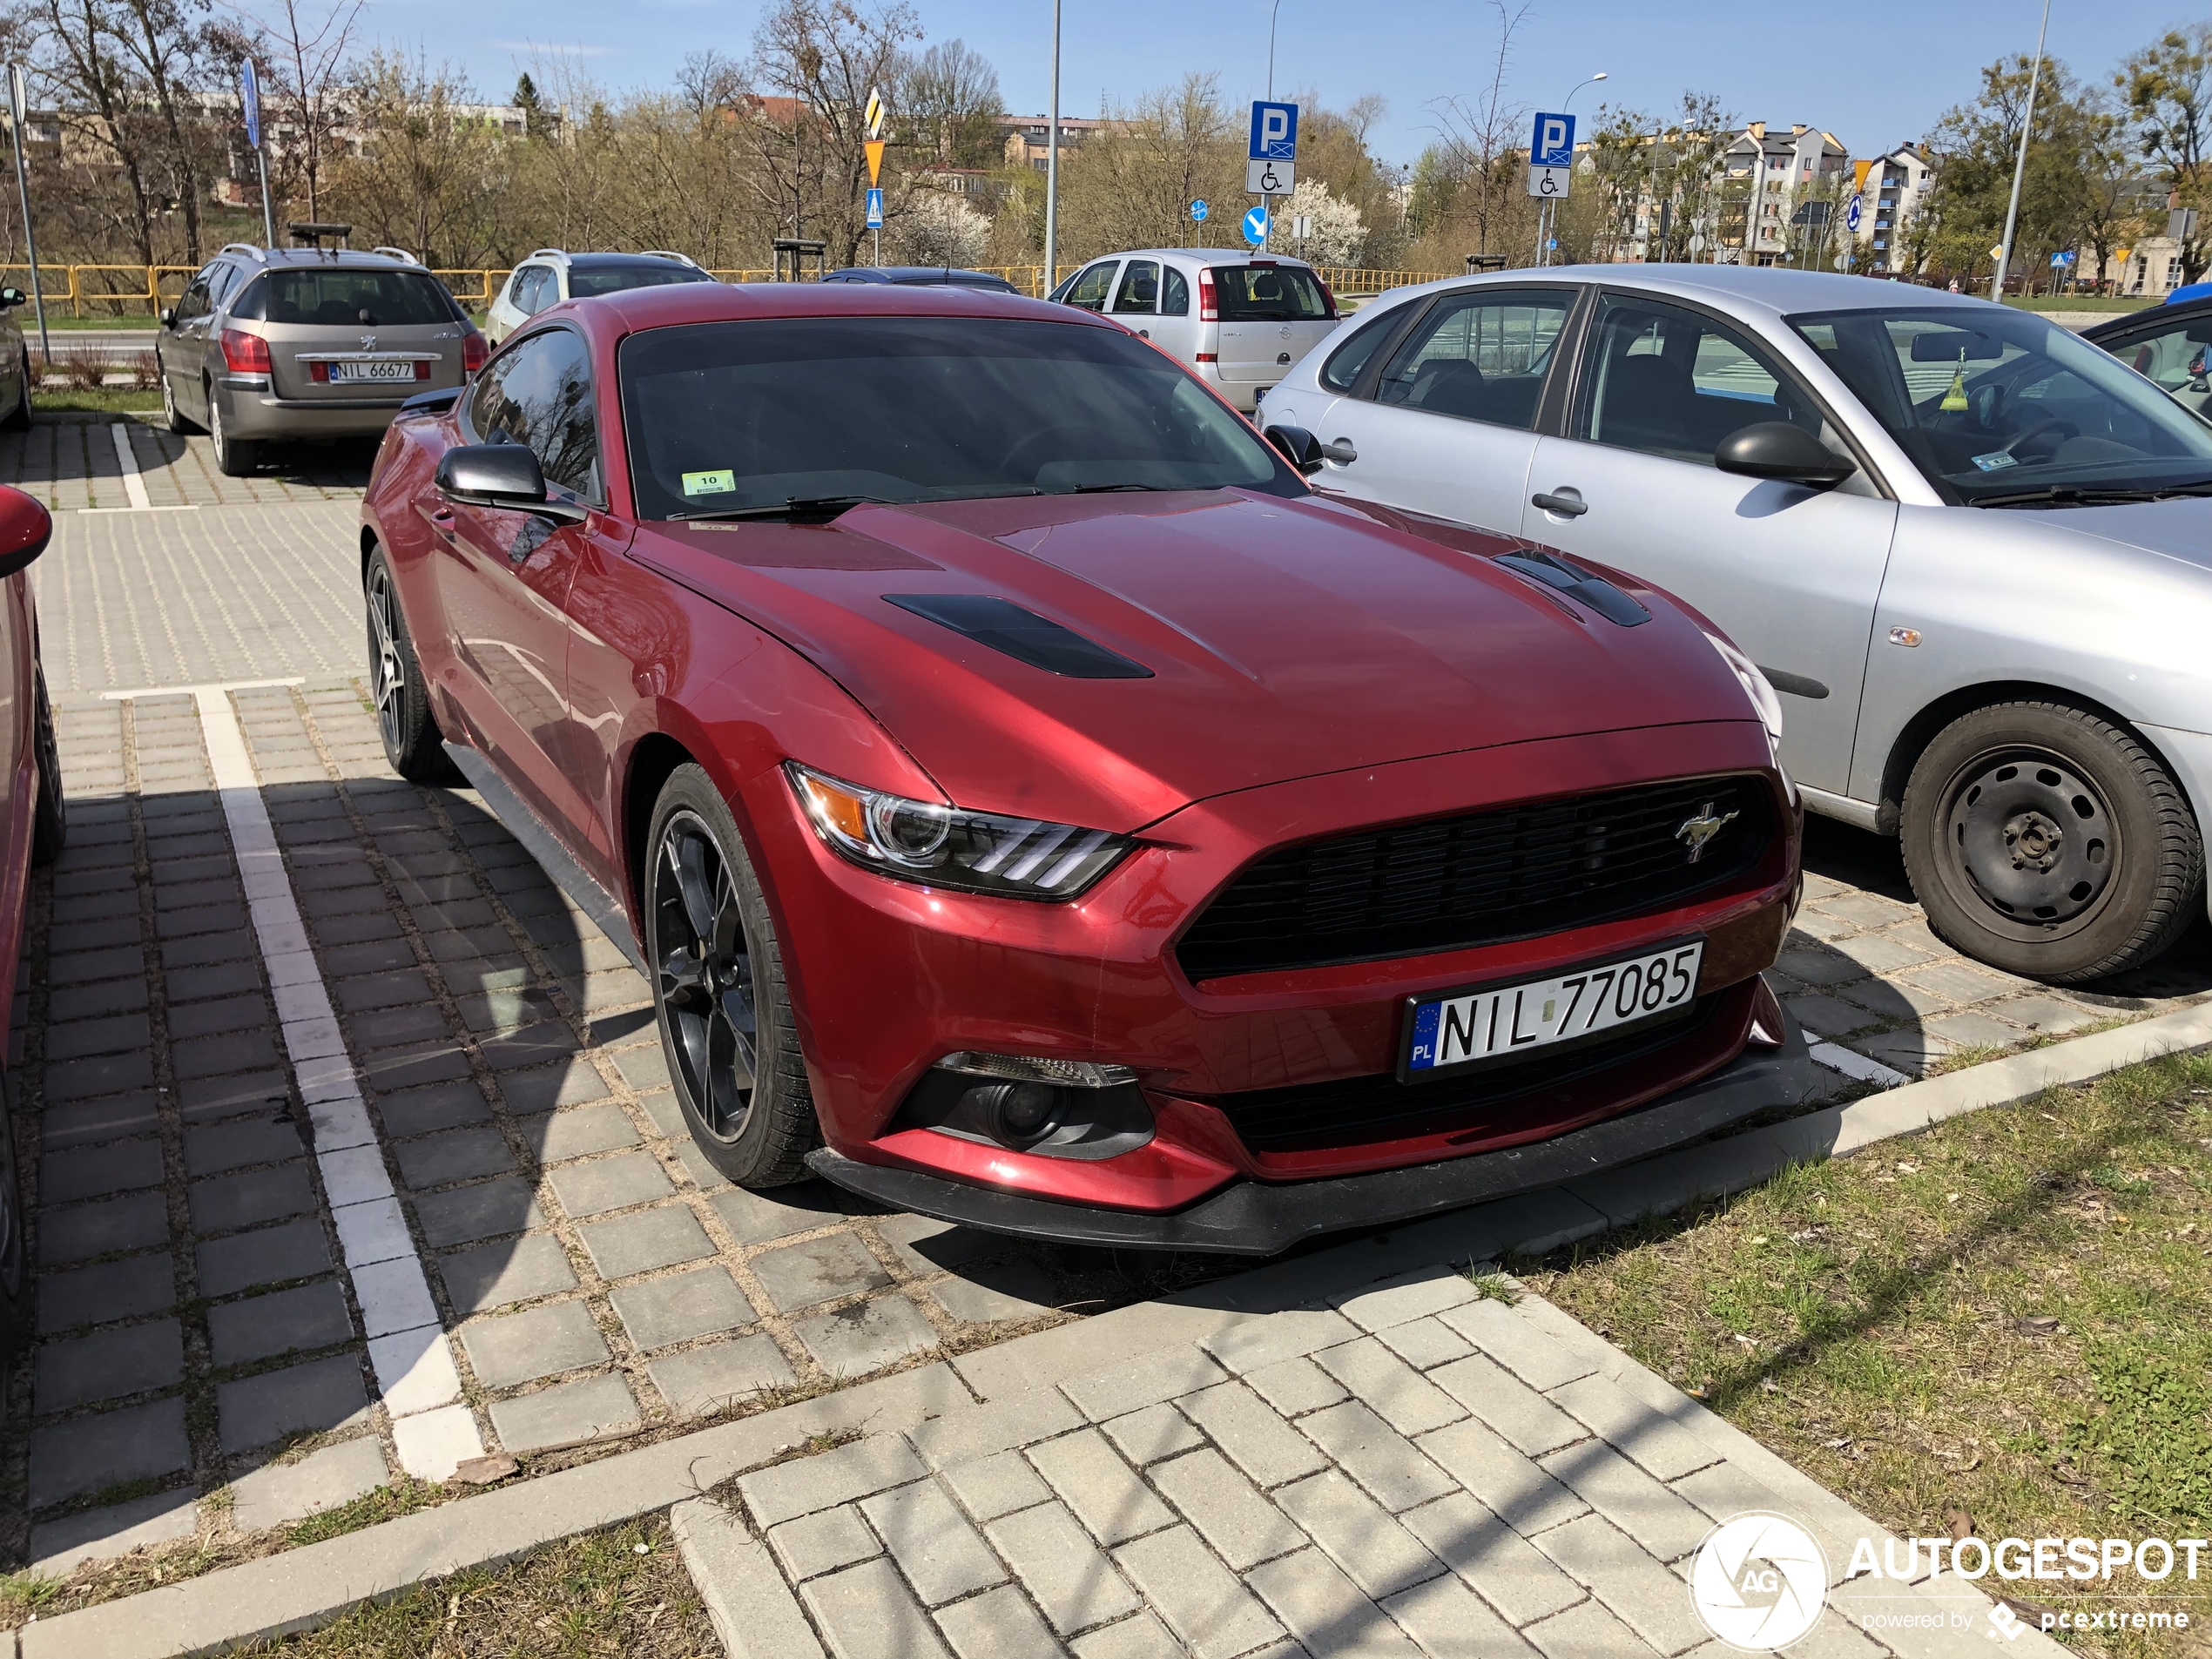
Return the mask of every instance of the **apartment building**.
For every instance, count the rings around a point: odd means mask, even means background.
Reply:
[[[1925,144],[1906,143],[1869,161],[1861,195],[1861,221],[1855,237],[1856,268],[1867,274],[1905,275],[1913,273],[1919,265],[1909,242],[1911,230],[1940,172],[1943,159]]]
[[[1764,122],[1751,122],[1723,153],[1719,258],[1723,262],[1764,266],[1789,262],[1804,239],[1791,223],[1798,198],[1815,184],[1849,169],[1849,152],[1832,133],[1796,123],[1785,130]]]
[[[1005,165],[1011,167],[1028,166],[1042,171],[1048,167],[1050,121],[1049,115],[1001,117],[997,125],[1004,140]],[[1063,117],[1059,119],[1059,143],[1062,154],[1118,125],[1108,119]]]

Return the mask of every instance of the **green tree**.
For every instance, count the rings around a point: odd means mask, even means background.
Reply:
[[[2170,31],[2128,58],[2114,78],[2134,125],[2140,151],[2168,188],[2173,206],[2198,209],[2207,221],[2212,196],[2212,24]],[[2202,274],[2212,244],[2212,224],[2182,239],[2180,253],[2183,282],[2194,282]]]

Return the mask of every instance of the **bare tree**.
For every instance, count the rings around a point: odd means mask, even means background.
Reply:
[[[281,122],[293,135],[283,150],[287,172],[294,175],[306,197],[309,219],[320,219],[324,180],[334,148],[343,145],[338,132],[346,120],[345,95],[362,14],[363,0],[334,0],[318,10],[310,10],[297,0],[276,0],[280,10],[265,38],[267,56],[256,59],[277,95],[275,103]]]
[[[1476,95],[1450,97],[1432,105],[1440,140],[1440,171],[1453,181],[1456,215],[1473,223],[1480,253],[1488,253],[1491,237],[1508,212],[1521,206],[1510,200],[1525,150],[1524,130],[1528,107],[1507,98],[1507,72],[1515,36],[1534,7],[1531,0],[1509,11],[1505,0],[1487,0],[1497,19],[1497,37],[1487,79]]]
[[[152,154],[167,175],[168,196],[182,212],[187,260],[196,266],[202,258],[200,212],[209,183],[209,134],[198,111],[180,109],[179,99],[199,67],[203,43],[199,12],[205,0],[123,0],[117,14],[116,38],[144,82],[166,144],[156,147]]]
[[[938,43],[902,64],[897,91],[898,127],[916,156],[942,165],[967,169],[998,165],[1001,154],[997,123],[1005,111],[995,68],[981,54],[957,39]]]
[[[41,78],[51,91],[65,131],[73,131],[87,152],[111,153],[128,197],[118,227],[142,263],[154,264],[152,204],[148,185],[145,135],[136,111],[136,92],[114,10],[105,0],[37,0],[35,15]]]

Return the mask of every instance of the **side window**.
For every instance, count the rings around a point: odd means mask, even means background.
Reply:
[[[231,305],[230,314],[233,320],[263,320],[270,283],[263,278],[254,277],[247,280]]]
[[[1158,309],[1160,266],[1156,260],[1132,260],[1125,265],[1112,307],[1116,314],[1157,314]]]
[[[1068,291],[1064,303],[1101,312],[1105,309],[1112,280],[1119,262],[1114,260],[1108,260],[1093,265],[1081,273]]]
[[[1342,393],[1350,392],[1374,355],[1405,320],[1405,308],[1393,306],[1355,328],[1345,343],[1333,353],[1324,366],[1318,377],[1323,387]]]
[[[469,428],[478,442],[523,442],[525,436],[520,412],[511,406],[504,390],[507,378],[532,347],[529,341],[496,357],[476,377],[470,392],[467,414]]]
[[[1533,428],[1541,391],[1573,300],[1568,291],[1514,292],[1484,289],[1453,295],[1437,303],[1402,341],[1384,370],[1376,390],[1377,401],[1521,429]]]
[[[1717,444],[1746,424],[1788,420],[1818,436],[1824,424],[1816,405],[1777,368],[1766,352],[1735,329],[1671,305],[1608,296],[1589,340],[1573,435],[1590,442],[1709,465]]]
[[[2155,382],[2163,390],[2193,410],[2202,408],[2212,388],[2207,379],[2208,352],[2212,352],[2212,319],[2202,319],[2116,342],[2109,348],[2120,361]]]
[[[512,302],[523,315],[531,315],[546,307],[551,301],[551,270],[544,266],[530,266],[525,267],[517,278]]]
[[[208,301],[210,310],[219,309],[226,299],[235,287],[241,273],[239,266],[224,261],[211,267]]]
[[[502,357],[496,392],[503,430],[536,452],[548,482],[593,501],[599,499],[596,421],[588,354],[582,339],[570,329],[555,327],[526,341]]]
[[[196,274],[174,309],[175,322],[181,324],[206,314],[212,307],[209,296],[211,279],[220,267],[212,265]]]
[[[1164,268],[1160,314],[1164,315],[1184,316],[1189,314],[1190,304],[1188,280],[1183,273],[1171,265]]]

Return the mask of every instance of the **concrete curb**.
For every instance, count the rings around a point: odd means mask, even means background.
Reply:
[[[894,1433],[1189,1344],[1294,1309],[1312,1309],[1386,1279],[1439,1267],[1545,1251],[1638,1218],[1746,1189],[1791,1163],[1842,1155],[1974,1110],[2028,1098],[2049,1087],[2087,1081],[2140,1061],[2212,1045],[2212,1008],[2203,1006],[2063,1042],[1649,1161],[1564,1188],[1507,1198],[1072,1324],[379,1525],[366,1530],[23,1628],[22,1659],[180,1659],[319,1626],[362,1602],[393,1597],[422,1580],[511,1560],[546,1542],[674,1506],[812,1436],[832,1432]],[[1531,1314],[1562,1339],[1604,1349],[1607,1374],[1731,1459],[1757,1467],[1767,1484],[1813,1513],[1849,1509],[1843,1501],[1555,1309],[1532,1298]]]

